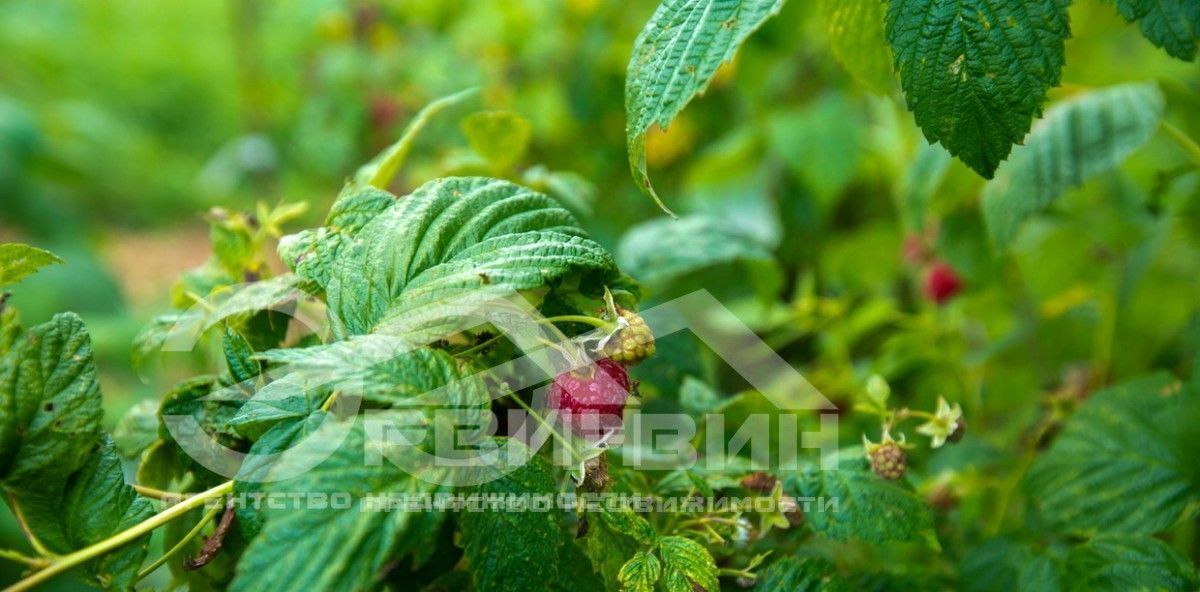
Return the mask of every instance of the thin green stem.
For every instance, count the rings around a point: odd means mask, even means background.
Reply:
[[[406,159],[418,135],[436,115],[448,108],[459,104],[479,93],[479,88],[470,88],[434,101],[425,106],[411,121],[398,141],[386,149],[361,170],[355,181],[383,189],[389,186]]]
[[[120,533],[72,553],[53,559],[46,568],[10,586],[3,592],[20,592],[29,590],[77,566],[132,542],[155,529],[187,514],[191,510],[201,506],[208,500],[221,497],[231,492],[233,487],[233,481],[227,481],[208,490],[197,494]]]
[[[594,327],[610,331],[616,326],[615,323],[584,315],[558,315],[541,319],[537,322],[543,323],[548,322],[552,323],[561,322],[576,322],[590,325]]]
[[[181,552],[188,543],[201,533],[204,527],[211,522],[222,508],[222,506],[218,505],[208,511],[195,526],[168,551],[151,564],[138,572],[136,579],[140,580],[152,573],[168,561],[174,556]]]
[[[568,439],[560,433],[518,396],[514,393],[509,392],[508,396],[527,412],[542,427],[549,430],[554,438],[571,454],[572,458],[575,462],[583,462],[583,457],[575,449]]]
[[[133,484],[132,486],[141,496],[158,500],[169,500],[173,501],[185,499],[192,494],[166,491],[142,485]]]
[[[57,557],[57,555],[44,546],[29,526],[28,522],[15,497],[10,492],[7,496],[10,508],[19,526],[36,553],[41,556],[52,558]]]
[[[472,355],[480,351],[493,344],[504,337],[503,334],[498,334],[474,346],[473,346],[454,355],[459,356],[467,356]]]
[[[45,558],[36,558],[27,556],[15,550],[4,549],[0,549],[0,559],[7,559],[16,562],[25,564],[36,569],[40,569],[48,565],[49,560]]]
[[[1187,153],[1196,168],[1200,168],[1200,146],[1184,132],[1177,127],[1167,121],[1163,121],[1161,125],[1163,130],[1175,141],[1177,145]]]

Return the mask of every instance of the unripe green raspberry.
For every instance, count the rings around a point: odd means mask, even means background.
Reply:
[[[868,455],[871,467],[874,473],[885,479],[892,480],[897,480],[903,477],[907,467],[906,456],[902,448],[895,441],[886,441],[869,449]]]
[[[635,365],[655,354],[655,343],[653,334],[647,324],[636,312],[624,309],[617,308],[618,317],[618,326],[614,333],[603,341],[600,350],[603,355],[617,362],[627,366]]]

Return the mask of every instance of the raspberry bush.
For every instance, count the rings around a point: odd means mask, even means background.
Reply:
[[[0,8],[8,66],[1,69],[0,167],[0,484],[8,511],[0,525],[0,585],[3,589],[527,591],[638,592],[876,590],[1200,590],[1200,541],[1200,145],[1199,4],[1190,0],[1089,2],[1060,0],[671,0],[610,4],[582,0],[461,3],[419,0],[401,3],[238,3],[122,10],[132,35],[99,35],[71,19],[111,19],[110,8],[15,2]],[[161,244],[139,234],[101,240],[84,230],[160,224],[194,242],[183,216],[204,210],[208,244],[201,257],[173,257],[169,279],[153,263]],[[116,304],[107,310],[101,258],[124,259]],[[116,83],[115,64],[138,69],[128,80],[163,80],[159,94]],[[156,37],[204,54],[177,57],[138,45]],[[200,42],[233,35],[236,61]],[[210,87],[238,80],[235,102],[220,102]],[[45,76],[75,70],[69,85],[44,81]]]

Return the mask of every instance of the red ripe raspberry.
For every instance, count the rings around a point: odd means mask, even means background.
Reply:
[[[603,357],[592,365],[560,374],[555,378],[548,394],[548,407],[565,415],[575,433],[586,438],[598,439],[607,433],[622,426],[622,414],[632,385],[626,370],[621,364]]]
[[[961,291],[962,287],[962,281],[954,270],[947,262],[935,262],[926,274],[924,287],[925,295],[939,305],[943,304]]]

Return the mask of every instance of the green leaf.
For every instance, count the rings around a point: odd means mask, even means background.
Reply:
[[[695,592],[697,588],[710,592],[718,592],[720,588],[714,559],[702,545],[690,539],[679,536],[667,536],[658,540],[656,548],[662,560],[663,568],[662,580],[668,592]]]
[[[601,508],[586,515],[589,525],[588,531],[585,538],[587,553],[596,572],[600,574],[606,586],[611,590],[619,590],[619,573],[624,564],[645,545],[649,545],[656,536],[653,527],[643,518],[627,508],[613,510]]]
[[[968,592],[1057,592],[1062,589],[1063,566],[1045,553],[1039,553],[1029,545],[1008,539],[1000,538],[990,540],[971,550],[964,559],[961,567],[959,586]]]
[[[731,60],[742,43],[770,17],[778,13],[784,0],[664,0],[657,9],[636,39],[626,74],[625,104],[627,121],[626,134],[631,170],[640,187],[651,195],[659,206],[669,213],[652,188],[646,167],[645,134],[655,124],[665,129],[694,97],[704,92],[720,65]]]
[[[1146,38],[1175,57],[1187,61],[1195,60],[1197,53],[1197,40],[1200,40],[1200,4],[1192,0],[1113,0],[1122,16],[1129,22],[1137,22]]]
[[[618,578],[624,590],[631,592],[653,592],[655,585],[661,576],[662,569],[661,562],[651,553],[643,551],[637,553],[624,564],[620,570]]]
[[[47,251],[23,244],[15,243],[0,244],[0,287],[11,285],[15,284],[27,276],[48,265],[62,263],[62,259]]]
[[[102,410],[90,337],[81,319],[73,313],[64,313],[29,330],[0,362],[0,478],[7,489],[21,489],[63,479],[80,468],[87,459],[99,433]]]
[[[929,142],[938,142],[982,176],[990,179],[1000,163],[1029,130],[1032,119],[1040,114],[1047,89],[1058,84],[1064,59],[1064,41],[1069,35],[1067,11],[1068,0],[893,0],[887,4],[886,35],[895,55],[895,63],[910,108]]]
[[[263,506],[263,528],[246,549],[230,589],[235,592],[263,590],[324,589],[360,590],[370,588],[386,563],[396,558],[393,553],[402,537],[426,535],[411,532],[416,514],[398,509],[384,511],[363,506],[364,497],[428,493],[434,486],[421,478],[435,479],[441,469],[426,466],[411,456],[413,448],[397,446],[387,452],[389,459],[403,456],[404,470],[387,461],[375,467],[363,461],[368,440],[359,421],[336,451],[319,465],[297,477],[267,484],[265,492],[305,492],[310,500],[315,495],[349,494],[349,505],[333,504],[316,510],[287,503]],[[291,463],[286,453],[280,463]],[[297,454],[296,461],[303,461],[303,454]]]
[[[384,150],[368,163],[357,170],[351,184],[354,189],[371,186],[385,190],[391,183],[406,159],[420,133],[434,117],[446,110],[465,103],[478,95],[479,88],[471,88],[438,99],[425,106],[410,122],[399,140]]]
[[[18,505],[30,530],[53,552],[64,554],[92,545],[147,519],[155,513],[150,501],[141,497],[125,481],[119,456],[110,438],[104,436],[87,440],[88,449],[83,456],[84,466],[63,481],[41,481],[35,485],[36,490],[12,491],[10,502]],[[146,554],[149,535],[84,565],[85,573],[107,589],[132,589],[137,571]]]
[[[774,261],[767,247],[741,230],[712,216],[694,215],[677,219],[659,218],[641,223],[627,231],[617,247],[617,256],[621,269],[642,283],[654,285],[664,285],[683,275],[718,265],[739,261],[769,263]]]
[[[416,340],[421,329],[436,335],[438,323],[452,312],[445,309],[445,299],[475,298],[480,301],[517,290],[537,288],[570,274],[593,272],[610,275],[616,268],[604,248],[584,236],[572,215],[548,197],[505,181],[482,178],[445,178],[425,184],[368,223],[336,259],[326,293],[336,335],[364,334],[383,322],[391,327],[385,331],[392,334],[408,333]]]
[[[223,290],[213,295],[205,305],[197,305],[186,311],[167,314],[154,318],[134,339],[132,351],[134,366],[140,366],[153,353],[161,351],[187,351],[197,346],[202,335],[213,326],[232,319],[240,320],[252,313],[273,309],[306,295],[300,289],[303,279],[292,274],[285,274],[265,280],[244,285],[235,290]]]
[[[983,202],[984,217],[994,242],[1002,246],[1011,241],[1022,221],[1049,205],[1068,189],[1082,184],[1090,178],[1120,165],[1126,157],[1143,144],[1157,131],[1165,108],[1164,99],[1156,84],[1130,84],[1107,88],[1081,95],[1051,108],[1026,139],[1025,144],[1014,151],[1012,159],[999,169],[995,179],[985,187]]]
[[[830,39],[832,54],[850,73],[857,82],[872,92],[883,95],[890,94],[893,86],[892,69],[892,55],[884,35],[884,3],[877,0],[820,0],[821,18]]]
[[[755,592],[847,592],[852,589],[849,585],[836,571],[832,564],[824,559],[785,557],[773,563],[759,575],[754,588]]]
[[[471,114],[462,121],[462,129],[472,150],[486,160],[495,170],[504,171],[522,159],[527,149],[532,133],[532,126],[528,120],[511,111],[485,111]]]
[[[254,351],[249,342],[236,330],[226,325],[223,332],[222,347],[228,369],[234,382],[239,383],[252,380],[261,374],[262,370],[260,363],[252,358]]]
[[[923,500],[901,485],[882,479],[871,472],[865,459],[853,456],[849,451],[843,453],[838,468],[831,470],[812,468],[787,479],[786,488],[796,496],[814,498],[809,511],[805,512],[806,523],[819,534],[837,541],[856,540],[878,544],[886,542],[921,542],[935,549],[940,547],[933,529],[933,515]],[[836,511],[823,505],[836,502]]]
[[[1113,592],[1169,590],[1182,592],[1196,590],[1200,583],[1195,569],[1189,560],[1163,541],[1148,537],[1098,537],[1072,549],[1068,557],[1068,572],[1072,590],[1092,592]]]
[[[136,458],[153,444],[158,437],[158,417],[157,412],[160,405],[157,401],[147,399],[139,402],[128,410],[121,418],[113,430],[112,434],[115,445],[122,458],[131,459]]]
[[[1026,484],[1031,501],[1053,525],[1064,532],[1084,534],[1097,533],[1153,534],[1169,528],[1200,504],[1200,471],[1195,460],[1200,454],[1200,426],[1194,419],[1200,416],[1200,391],[1194,388],[1180,389],[1172,377],[1161,374],[1121,384],[1095,394],[1070,420],[1049,451],[1039,457],[1031,467]]]
[[[559,545],[563,542],[554,513],[542,511],[515,511],[503,509],[489,509],[484,511],[466,512],[460,516],[461,541],[476,590],[519,592],[548,589],[558,578]],[[486,495],[553,495],[557,490],[549,466],[539,457],[533,456],[525,465],[512,472],[477,487],[475,493]]]

